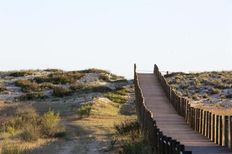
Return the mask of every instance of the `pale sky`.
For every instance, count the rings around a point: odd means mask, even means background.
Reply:
[[[136,62],[140,70],[152,70],[155,63],[163,70],[178,71],[192,71],[219,70],[232,70],[232,0],[136,0],[0,0],[0,70],[32,69],[59,68],[67,70],[75,70],[89,68],[103,68],[127,77],[132,77],[133,73],[133,64]]]

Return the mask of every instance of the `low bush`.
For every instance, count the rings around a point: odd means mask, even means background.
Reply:
[[[45,82],[44,82],[40,84],[41,89],[53,89],[55,86],[53,83]]]
[[[50,72],[63,72],[63,70],[59,69],[46,69],[43,71]]]
[[[130,93],[129,89],[125,88],[118,88],[113,92],[120,95],[124,95],[124,96],[128,95],[129,91]]]
[[[142,135],[141,131],[140,126],[137,120],[132,120],[134,121],[125,121],[117,125],[115,125],[116,135],[117,140],[119,140],[121,144],[121,146],[120,144],[121,150],[118,152],[121,154],[145,154],[150,153],[150,147],[145,141]]]
[[[100,75],[99,73],[99,79],[103,81],[108,82],[112,79],[111,78],[110,74],[101,73]]]
[[[96,86],[88,86],[83,89],[83,92],[87,93],[88,92],[97,92],[102,93],[112,91],[110,88],[102,85],[98,86],[100,85]]]
[[[81,78],[83,75],[83,74],[76,71],[72,71],[68,72],[55,72],[48,74],[50,75],[45,76],[35,77],[33,80],[38,83],[42,83],[47,82],[55,84],[68,84],[73,83],[77,80]]]
[[[62,130],[62,128],[60,124],[61,119],[60,118],[59,114],[54,112],[55,111],[49,111],[43,115],[41,119],[40,126],[41,124],[41,132],[43,136],[48,137],[55,137],[56,134],[61,132]]]
[[[17,80],[15,83],[15,85],[21,87],[22,91],[24,92],[39,91],[41,90],[40,85],[35,82],[28,80]]]
[[[29,92],[25,94],[24,94],[20,96],[19,95],[19,100],[24,101],[31,100],[40,99],[44,99],[48,97],[43,94],[45,93],[39,92]]]
[[[176,76],[180,76],[187,75],[186,73],[180,72],[176,72],[172,73],[164,75],[165,78],[168,78]]]
[[[104,94],[104,98],[105,97],[116,103],[122,104],[127,102],[127,97],[123,95],[118,94],[113,92],[108,92]]]
[[[127,142],[122,145],[122,148],[120,152],[118,153],[121,154],[149,154],[150,152],[149,147],[145,142],[143,139],[139,139],[138,141],[132,142]]]
[[[226,96],[226,98],[231,99],[232,97],[232,93],[230,94],[226,94],[225,98]]]
[[[6,90],[6,88],[4,86],[0,85],[0,92],[2,92]]]
[[[74,91],[83,91],[86,87],[86,85],[82,84],[72,84],[70,87],[71,90]]]
[[[8,125],[6,128],[6,132],[13,136],[16,132],[16,129],[12,126]]]
[[[140,126],[137,120],[133,120],[135,121],[126,121],[114,126],[115,129],[117,134],[122,135],[127,135],[132,133],[136,135],[136,134],[139,135],[140,133]]]
[[[218,94],[222,91],[221,90],[216,88],[212,88],[209,92],[209,94],[213,95],[214,94]]]
[[[21,71],[18,71],[10,73],[9,76],[16,77],[22,77],[28,75],[33,75],[34,71],[30,70],[25,70]]]
[[[1,130],[2,130],[7,132],[13,135],[15,131],[22,129],[25,125],[30,124],[37,125],[38,117],[38,115],[33,107],[29,105],[22,105],[24,106],[17,107],[16,112],[15,110],[15,115],[14,115],[7,120],[3,125],[2,123]]]
[[[108,82],[112,80],[117,80],[118,78],[122,78],[124,77],[120,77],[116,75],[111,73],[111,72],[105,70],[93,68],[92,69],[82,70],[78,72],[83,73],[95,73],[99,74],[99,78],[100,80]]]
[[[116,103],[122,104],[127,102],[128,99],[127,96],[129,92],[129,90],[125,88],[119,88],[115,90],[110,92],[105,93],[104,96],[112,101]]]
[[[91,111],[92,105],[92,103],[88,103],[81,105],[80,108],[78,108],[76,112],[80,117],[80,118],[87,117],[89,116]]]
[[[102,85],[95,85],[93,86],[89,85],[78,84],[74,85],[71,85],[70,88],[73,92],[86,93],[98,92],[101,93],[112,91],[112,89],[106,86]]]
[[[28,124],[27,125],[23,127],[22,132],[20,135],[21,139],[28,142],[33,141],[37,141],[40,137],[40,132],[39,127],[38,129],[36,125]]]
[[[95,73],[100,74],[101,73],[106,74],[110,74],[110,72],[105,70],[93,68],[89,69],[78,71],[81,73]]]
[[[209,98],[208,93],[207,95],[206,93],[201,96],[206,99],[207,98]]]
[[[36,111],[34,107],[30,105],[21,105],[23,106],[19,106],[16,110],[16,118],[17,116],[18,120],[21,120],[18,123],[18,125],[22,127],[25,123],[33,124],[36,125],[38,120],[37,120],[39,116]]]
[[[61,124],[61,120],[59,114],[52,111],[51,110],[45,113],[41,116],[38,115],[33,107],[28,105],[17,107],[15,116],[13,117],[3,125],[1,126],[1,130],[4,130],[9,133],[13,135],[16,131],[21,132],[20,136],[19,136],[22,140],[27,141],[35,141],[41,137],[46,137],[44,138],[51,137],[61,137],[65,136],[65,132],[64,128]]]
[[[196,93],[192,95],[192,99],[195,100],[199,100],[200,98],[200,96]]]
[[[74,92],[72,90],[65,88],[59,87],[55,87],[53,90],[53,91],[52,95],[58,97],[62,97],[69,96]]]

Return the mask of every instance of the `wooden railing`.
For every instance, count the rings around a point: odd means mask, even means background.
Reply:
[[[143,94],[139,85],[139,82],[136,71],[136,64],[134,67],[134,83],[135,87],[136,103],[136,108],[139,122],[141,126],[142,130],[145,139],[151,147],[151,153],[158,154],[191,154],[191,152],[189,151],[185,151],[185,147],[177,141],[171,138],[172,137],[165,136],[156,124],[156,122],[153,118],[153,114],[149,111],[145,104],[145,100],[143,96]]]
[[[174,107],[178,114],[184,117],[186,122],[196,131],[207,137],[212,141],[215,143],[229,148],[232,149],[232,116],[230,115],[219,115],[209,111],[203,109],[197,108],[191,106],[191,101],[178,95],[171,87],[166,80],[159,70],[158,66],[156,64],[154,67],[154,73],[158,78],[158,79],[166,94],[170,102]]]

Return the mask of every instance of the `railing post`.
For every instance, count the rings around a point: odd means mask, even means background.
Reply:
[[[217,145],[218,143],[218,130],[219,116],[217,115],[215,115],[215,141],[214,141]]]
[[[179,148],[180,142],[176,142],[174,154],[179,154]]]
[[[171,146],[170,145],[170,150],[171,152],[169,153],[174,153],[175,150],[176,140],[172,139],[170,142]]]
[[[232,116],[229,116],[228,121],[228,146],[231,151],[232,149]]]
[[[205,136],[208,137],[208,122],[209,124],[208,119],[209,121],[208,116],[208,111],[206,111],[206,129]]]
[[[207,136],[207,111],[204,111],[204,136]]]
[[[228,147],[228,116],[223,116],[222,120],[223,119],[222,124],[223,128],[222,126],[223,129],[222,132],[222,146],[224,146]]]
[[[212,114],[211,117],[211,139],[210,137],[211,141],[213,141],[214,143],[215,139],[214,141],[215,137],[214,134],[215,136],[215,114]]]
[[[154,64],[153,73],[154,74],[156,74],[156,64]]]
[[[178,152],[177,150],[178,154],[184,151],[185,149],[184,145],[180,144],[178,147]]]
[[[199,133],[202,133],[202,110],[200,108],[199,121]]]
[[[219,119],[219,143],[217,144],[222,145],[222,116],[220,114]]]
[[[136,74],[136,70],[137,68],[136,64],[134,64],[134,76]]]
[[[209,112],[208,113],[208,137],[210,140],[211,136],[211,130],[212,132],[211,127],[211,114],[213,113]]]
[[[205,113],[203,109],[202,111],[202,135],[204,135],[205,131]]]

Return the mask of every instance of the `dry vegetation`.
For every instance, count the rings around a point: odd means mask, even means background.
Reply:
[[[0,86],[0,100],[4,101],[0,103],[0,153],[5,154],[24,154],[28,153],[35,154],[48,153],[67,154],[82,153],[117,153],[122,150],[123,144],[119,140],[116,144],[112,144],[115,138],[115,126],[126,120],[136,120],[135,109],[133,102],[133,88],[132,83],[119,76],[110,73],[110,72],[98,69],[91,69],[79,71],[72,71],[68,72],[56,69],[49,69],[45,70],[27,70],[12,72],[0,72],[1,79]]]
[[[174,90],[176,90],[179,95],[186,97],[192,100],[193,104],[193,105],[197,105],[198,107],[202,107],[210,109],[208,110],[215,109],[222,110],[226,109],[228,114],[228,111],[230,114],[230,112],[232,105],[232,72],[230,71],[224,71],[220,72],[211,72],[193,73],[189,73],[191,74],[179,72],[166,75],[165,76],[169,84],[171,85]]]

